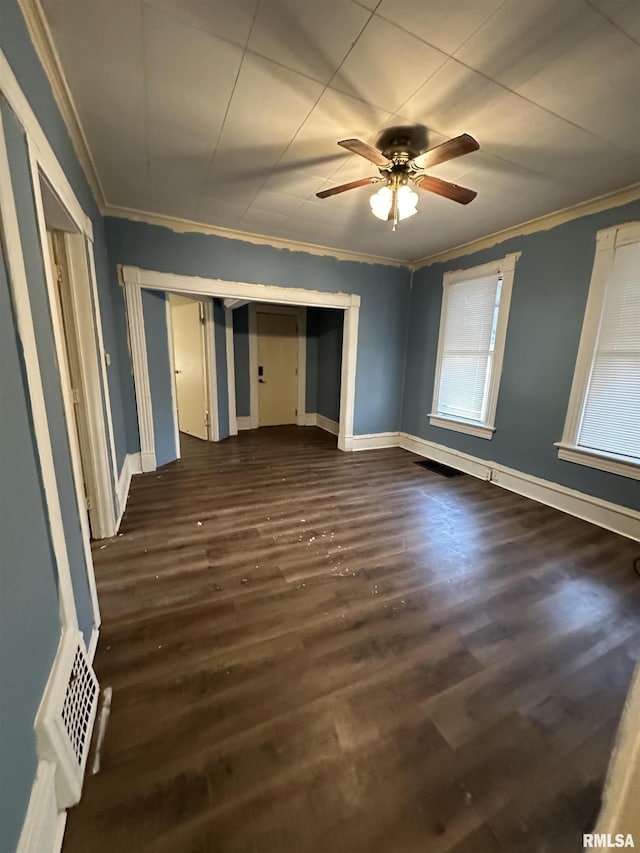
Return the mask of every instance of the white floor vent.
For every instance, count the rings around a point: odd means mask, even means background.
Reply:
[[[84,643],[81,633],[68,631],[63,634],[56,659],[35,724],[39,747],[39,758],[53,762],[56,766],[56,796],[59,809],[63,810],[78,802],[81,794],[83,777],[91,742],[91,736],[97,708],[99,693],[98,681],[86,655]]]

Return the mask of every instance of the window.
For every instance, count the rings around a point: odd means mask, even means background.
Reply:
[[[559,458],[640,479],[640,223],[631,223],[599,232],[589,294],[563,438],[558,444]]]
[[[493,435],[496,409],[515,263],[520,254],[511,254],[499,261],[462,271],[446,273],[443,282],[443,293],[433,405],[429,418],[430,424],[490,439]]]

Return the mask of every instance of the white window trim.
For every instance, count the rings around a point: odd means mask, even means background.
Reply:
[[[577,445],[577,437],[590,375],[606,289],[616,248],[631,243],[640,242],[640,222],[632,222],[598,231],[596,237],[596,250],[576,363],[563,433],[561,441],[555,443],[560,459],[635,479],[640,479],[640,464],[619,455]]]
[[[430,425],[468,434],[490,440],[495,432],[495,420],[501,375],[515,269],[515,265],[521,253],[507,254],[504,258],[468,269],[445,272],[443,279],[443,295],[440,320],[432,409],[428,414]],[[454,284],[494,274],[502,276],[502,285],[494,349],[486,419],[484,423],[479,423],[443,415],[437,412],[437,404],[440,380],[449,287]]]

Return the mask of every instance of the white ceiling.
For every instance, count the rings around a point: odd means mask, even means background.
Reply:
[[[238,230],[404,260],[413,260],[640,181],[640,0],[290,0],[41,0],[108,204],[187,219]],[[377,173],[375,167],[335,146],[338,139],[358,136],[374,145],[385,126],[421,124],[428,128],[430,146],[466,131],[478,139],[482,150],[432,169],[434,175],[478,190],[478,198],[467,207],[421,191],[418,215],[400,224],[397,232],[370,215],[368,187],[323,200],[314,197],[319,189]]]

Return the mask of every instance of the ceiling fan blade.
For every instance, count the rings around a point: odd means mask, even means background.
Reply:
[[[423,189],[442,196],[462,204],[468,204],[477,196],[477,192],[443,180],[430,176],[426,176],[418,181],[418,186]]]
[[[474,138],[467,134],[462,134],[439,145],[419,155],[413,160],[411,165],[418,170],[427,169],[439,164],[479,149],[479,144]]]
[[[391,161],[377,149],[358,139],[346,139],[338,142],[338,145],[359,155],[365,158],[371,162],[379,166],[387,166],[391,165]]]
[[[366,185],[380,182],[382,178],[376,176],[374,177],[369,177],[357,180],[321,191],[315,194],[319,198],[324,198]]]

